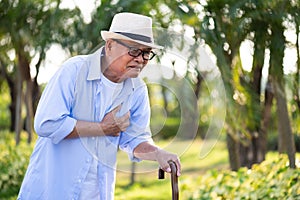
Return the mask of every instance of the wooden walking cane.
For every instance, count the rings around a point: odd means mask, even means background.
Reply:
[[[169,163],[171,170],[171,178],[172,194],[172,200],[178,200],[179,198],[178,180],[177,172],[177,168],[175,162],[170,160],[170,161],[167,162]],[[159,167],[158,174],[158,178],[160,179],[164,179],[165,175],[164,177],[164,171],[160,168]]]

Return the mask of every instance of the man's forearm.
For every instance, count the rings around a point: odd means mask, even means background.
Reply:
[[[134,149],[134,156],[140,159],[145,160],[150,160],[157,161],[157,154],[160,148],[148,142],[144,142],[140,144]]]
[[[170,160],[175,162],[177,167],[177,176],[180,176],[181,170],[181,165],[179,159],[177,155],[164,150],[158,147],[151,143],[147,142],[144,142],[140,144],[134,149],[134,156],[140,159],[145,160],[150,160],[157,161],[159,164],[161,169],[162,169],[167,172],[171,172],[171,169],[168,162],[170,161]]]
[[[66,139],[82,137],[103,136],[104,134],[100,123],[83,121],[77,121],[75,126],[71,133],[66,137]]]
[[[121,117],[117,117],[116,115],[120,109],[121,107],[122,106],[117,106],[117,107],[105,115],[101,122],[99,122],[77,121],[76,125],[72,131],[66,138],[75,138],[79,137],[104,136],[104,135],[109,136],[119,136],[121,132],[126,130],[126,129],[130,124],[130,113],[129,111],[122,116]]]

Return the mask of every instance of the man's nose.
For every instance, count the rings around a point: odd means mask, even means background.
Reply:
[[[143,58],[143,54],[140,54],[140,55],[134,58],[134,60],[138,62],[139,63],[144,63],[145,60]]]

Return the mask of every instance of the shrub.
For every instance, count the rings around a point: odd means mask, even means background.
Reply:
[[[31,153],[32,149],[32,145],[29,145],[22,141],[17,147],[14,140],[13,134],[5,132],[0,132],[1,136],[0,141],[0,199],[7,199],[10,197],[17,195],[28,165],[29,157]]]
[[[284,199],[289,200],[300,199],[300,169],[290,169],[288,166],[288,160],[287,156],[281,155],[276,159],[268,160],[260,164],[254,165],[252,169],[242,168],[236,172],[227,170],[221,171],[213,170],[199,178],[197,182],[198,188],[187,199],[194,200],[221,200],[225,199],[236,200],[247,200],[270,199]]]

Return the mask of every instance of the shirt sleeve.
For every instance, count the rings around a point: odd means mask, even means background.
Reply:
[[[63,64],[63,65],[50,80],[45,89],[39,102],[35,116],[34,125],[35,130],[39,136],[43,137],[47,137],[51,139],[53,143],[57,144],[69,134],[74,128],[76,123],[76,119],[72,118],[71,114],[72,106],[74,95],[74,91],[76,76],[77,71],[75,63],[70,61]]]
[[[150,108],[147,88],[145,84],[144,86],[137,88],[133,94],[131,101],[132,105],[130,109],[130,126],[126,130],[126,131],[121,133],[120,144],[120,149],[126,152],[129,156],[130,160],[138,162],[141,160],[135,157],[134,156],[133,151],[140,143],[145,142],[149,142],[153,143],[149,126],[150,122]]]

